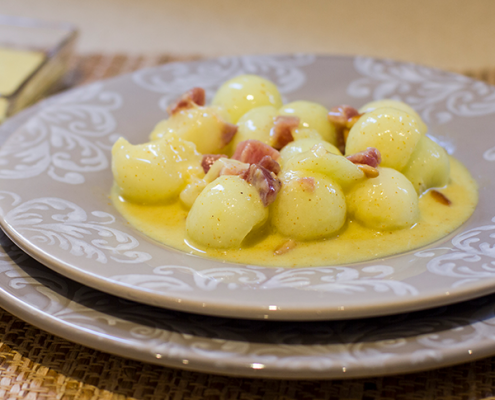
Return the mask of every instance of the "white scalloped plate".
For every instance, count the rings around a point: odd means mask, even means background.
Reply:
[[[212,315],[259,319],[300,320],[335,319],[382,315],[421,309],[468,299],[495,291],[494,230],[495,205],[492,201],[495,152],[495,137],[490,130],[495,122],[495,88],[462,76],[409,64],[365,58],[298,55],[225,58],[199,62],[170,64],[72,90],[45,101],[36,113],[12,135],[0,151],[1,225],[14,242],[32,256],[59,273],[94,288],[129,299],[166,308]],[[169,101],[192,86],[204,86],[210,96],[223,81],[242,72],[258,73],[276,82],[286,99],[309,99],[329,106],[344,103],[358,106],[371,100],[386,97],[400,98],[415,107],[430,126],[430,132],[452,153],[468,167],[480,186],[480,202],[472,218],[453,234],[420,251],[354,265],[313,268],[271,268],[225,263],[193,256],[159,245],[131,228],[116,211],[108,199],[112,178],[110,167],[110,146],[120,134],[135,143],[139,142],[162,116]]]

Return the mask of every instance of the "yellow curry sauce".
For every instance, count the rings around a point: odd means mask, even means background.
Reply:
[[[115,206],[125,219],[138,230],[159,242],[188,253],[239,263],[254,265],[293,267],[332,265],[351,263],[375,259],[420,248],[449,234],[465,222],[472,214],[478,201],[477,185],[467,169],[458,161],[450,156],[450,182],[447,187],[439,189],[451,202],[450,206],[443,204],[433,197],[430,190],[423,193],[419,200],[420,220],[410,228],[392,231],[379,231],[365,227],[349,219],[336,236],[325,239],[313,241],[298,241],[295,247],[284,254],[274,255],[274,250],[288,240],[272,230],[267,223],[263,230],[251,233],[243,243],[242,248],[224,249],[206,249],[196,245],[187,238],[185,224],[188,211],[184,208],[179,200],[169,204],[159,205],[141,205],[125,201],[120,195],[115,186],[112,191],[112,199]]]

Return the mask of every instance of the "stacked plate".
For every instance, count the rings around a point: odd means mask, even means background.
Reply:
[[[50,332],[91,347],[156,364],[234,375],[293,378],[342,378],[406,372],[449,365],[495,354],[495,295],[495,251],[495,205],[490,198],[494,193],[495,151],[495,88],[465,77],[410,64],[368,58],[297,56],[230,57],[200,62],[170,64],[75,89],[49,99],[9,120],[0,129],[0,210],[0,224],[9,237],[3,236],[0,269],[0,305],[17,316]],[[156,122],[164,118],[167,104],[191,87],[202,86],[210,97],[222,82],[243,72],[263,75],[276,83],[287,100],[308,99],[330,106],[345,103],[357,106],[379,98],[396,98],[410,103],[428,123],[431,135],[466,165],[480,185],[480,202],[474,214],[460,229],[444,239],[418,251],[358,264],[315,268],[275,268],[224,263],[179,252],[151,240],[132,228],[115,210],[109,198],[112,181],[110,148],[119,135],[134,143],[144,142]]]

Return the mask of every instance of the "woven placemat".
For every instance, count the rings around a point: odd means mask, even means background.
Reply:
[[[336,400],[386,400],[390,399],[413,400],[456,400],[495,399],[495,357],[457,366],[420,373],[368,379],[321,381],[293,381],[233,378],[160,367],[115,356],[75,344],[41,330],[0,309],[0,399],[106,399],[235,400],[311,400],[315,399]],[[176,57],[168,55],[153,57],[96,54],[76,57],[72,60],[71,84],[77,85],[146,67],[173,61],[197,59],[198,57]],[[495,84],[495,68],[483,70],[463,72],[469,76]]]

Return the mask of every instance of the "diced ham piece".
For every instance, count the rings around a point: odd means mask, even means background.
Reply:
[[[228,158],[228,156],[227,155],[219,154],[204,154],[202,160],[201,165],[205,173],[207,173],[215,162],[216,161],[221,158]]]
[[[296,247],[297,243],[293,240],[290,239],[283,243],[275,249],[274,254],[275,255],[282,255],[288,252]]]
[[[280,166],[277,161],[276,161],[270,156],[265,156],[259,161],[258,165],[263,167],[277,175],[280,171],[281,170]]]
[[[227,159],[229,158],[220,157],[211,164],[209,169],[204,178],[206,182],[211,182],[217,178],[222,175],[242,175],[249,168],[249,164],[241,162],[237,160]]]
[[[275,117],[274,125],[272,129],[270,134],[273,139],[273,147],[278,150],[282,149],[286,145],[294,140],[292,133],[292,130],[297,128],[300,122],[300,118],[295,116],[282,116],[284,115]]]
[[[241,175],[245,173],[249,168],[249,164],[239,162],[235,160],[225,160],[223,168],[220,171],[219,176],[224,175]]]
[[[238,143],[232,159],[251,164],[256,164],[260,162],[265,156],[269,156],[276,161],[280,157],[280,153],[276,150],[270,146],[260,141],[251,139]]]
[[[191,89],[185,93],[177,100],[167,108],[167,112],[172,115],[183,109],[187,109],[193,107],[194,104],[200,106],[205,106],[205,89],[198,87],[196,87]]]
[[[436,201],[444,205],[449,206],[452,204],[451,200],[442,193],[436,190],[431,190],[431,194]]]
[[[223,145],[224,146],[225,146],[231,142],[235,135],[238,129],[238,126],[230,123],[225,122],[223,130],[221,136],[221,141]]]
[[[360,115],[358,111],[354,108],[350,106],[346,105],[339,105],[341,106],[334,107],[329,111],[328,116],[329,121],[335,125],[335,127],[347,128],[347,124],[352,118]]]
[[[355,164],[363,164],[368,165],[374,168],[378,167],[381,161],[381,155],[378,149],[369,146],[366,150],[350,155],[346,157],[347,159]]]
[[[314,178],[310,177],[301,177],[303,178],[298,178],[297,181],[301,186],[301,187],[304,191],[312,193],[315,189],[315,182]]]
[[[375,178],[379,176],[379,170],[366,164],[356,164],[357,167],[364,173],[367,178]]]
[[[350,106],[346,105],[340,105],[331,109],[328,114],[328,120],[335,126],[337,135],[337,146],[342,153],[346,152],[345,151],[345,146],[347,138],[349,131],[357,120],[361,115],[356,109]]]
[[[250,164],[248,169],[240,177],[244,179],[258,190],[261,200],[266,207],[273,202],[281,188],[281,182],[274,173],[259,165],[255,164]]]

